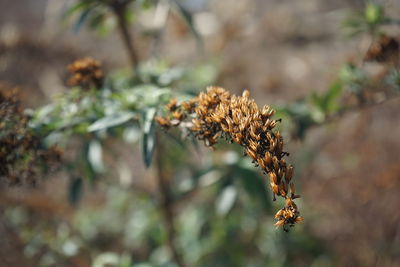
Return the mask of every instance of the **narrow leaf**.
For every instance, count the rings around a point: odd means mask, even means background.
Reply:
[[[113,114],[102,118],[98,120],[91,124],[88,128],[88,132],[92,132],[101,130],[120,125],[127,122],[128,121],[135,117],[136,114],[131,112],[122,112],[124,113]]]
[[[216,202],[216,208],[217,214],[222,215],[227,215],[232,208],[234,204],[237,197],[237,192],[234,186],[231,185],[224,188],[224,189],[217,199]]]
[[[94,140],[89,143],[88,152],[88,160],[91,165],[91,166],[96,173],[100,173],[104,172],[105,168],[103,163],[102,152],[102,148],[101,144],[98,140]]]
[[[73,31],[76,33],[78,33],[80,30],[83,24],[86,20],[88,17],[88,16],[92,10],[93,9],[89,8],[81,12],[81,13],[77,21],[74,26]]]
[[[68,195],[68,199],[70,203],[70,204],[75,206],[78,204],[81,199],[83,191],[83,181],[81,177],[73,177],[70,182],[69,186]]]
[[[154,118],[156,113],[156,109],[155,108],[151,108],[146,110],[143,114],[143,121],[142,132],[143,130],[142,145],[143,159],[146,167],[150,166],[152,160],[152,156],[154,152],[156,138],[155,133],[155,129]]]
[[[67,18],[72,15],[76,12],[81,11],[79,10],[87,8],[94,2],[92,1],[81,1],[71,6],[63,15],[63,19]]]
[[[343,86],[341,82],[338,81],[338,82],[333,83],[330,87],[328,92],[327,93],[325,103],[326,107],[325,105],[326,112],[332,112],[337,111],[338,107],[339,109],[338,101],[337,101],[340,96],[341,95]]]

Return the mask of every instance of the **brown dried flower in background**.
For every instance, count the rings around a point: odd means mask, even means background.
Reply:
[[[274,200],[276,195],[285,198],[285,206],[274,215],[277,220],[276,226],[282,226],[286,230],[286,226],[291,226],[303,220],[293,200],[300,197],[295,191],[294,185],[291,180],[293,176],[293,166],[286,163],[284,157],[289,154],[283,150],[283,139],[279,131],[272,131],[278,120],[271,119],[276,111],[267,105],[260,109],[254,100],[250,98],[250,93],[246,89],[241,96],[232,95],[224,89],[219,87],[208,87],[206,91],[199,94],[196,98],[178,105],[177,100],[172,100],[166,107],[170,114],[166,117],[157,117],[156,121],[165,128],[172,126],[185,125],[199,140],[203,140],[206,146],[213,146],[222,137],[243,147],[245,154],[251,157],[256,166],[260,166],[264,173],[268,174]],[[192,118],[190,123],[184,122],[185,118]]]
[[[365,61],[374,61],[382,63],[390,63],[398,64],[399,60],[400,52],[400,45],[398,41],[393,37],[385,35],[381,35],[377,40],[372,43],[366,54],[364,58]]]
[[[103,76],[104,78],[103,72],[101,69],[101,64],[97,61],[92,58],[89,57],[81,59],[75,61],[68,66],[68,70],[70,71],[72,75],[68,82],[69,86],[80,86],[85,89],[96,88],[100,88],[103,83]]]
[[[0,92],[0,182],[5,182],[11,185],[24,183],[35,184],[37,176],[41,173],[40,167],[49,167],[54,169],[60,161],[61,152],[55,147],[48,149],[41,147],[40,140],[29,131],[28,125],[29,119],[23,113],[19,103],[16,90],[15,89],[5,93]]]

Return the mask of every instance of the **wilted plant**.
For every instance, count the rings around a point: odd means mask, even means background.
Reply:
[[[294,185],[291,181],[293,176],[293,166],[287,164],[283,157],[289,154],[283,150],[283,139],[279,131],[273,131],[278,121],[271,118],[276,111],[266,105],[261,110],[250,96],[249,90],[244,91],[242,96],[231,95],[228,91],[219,87],[209,87],[206,91],[201,93],[195,98],[179,104],[175,98],[166,106],[171,115],[167,117],[156,117],[157,122],[164,127],[177,126],[184,127],[200,140],[203,140],[206,146],[213,146],[221,137],[231,142],[235,142],[244,148],[244,153],[250,157],[256,166],[260,166],[264,173],[269,175],[270,185],[273,192],[273,197],[275,201],[275,195],[285,198],[286,205],[274,217],[279,221],[274,225],[283,226],[286,231],[286,225],[292,226],[303,220],[293,200],[300,196],[295,194]]]
[[[100,63],[92,58],[88,57],[89,58],[84,58],[76,61],[72,63],[68,66],[68,70],[71,72],[72,76],[68,81],[69,85],[74,86],[80,86],[85,89],[96,88],[101,88],[103,83],[103,78],[104,76]]]
[[[60,159],[60,151],[54,147],[47,149],[42,146],[40,138],[34,135],[28,126],[29,118],[24,114],[19,102],[16,88],[6,93],[0,92],[0,177],[1,181],[13,185],[24,183],[35,184],[38,176],[42,175],[44,170],[49,167],[53,168]]]

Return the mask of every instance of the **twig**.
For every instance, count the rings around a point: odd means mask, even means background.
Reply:
[[[140,61],[137,53],[135,47],[133,40],[133,37],[129,31],[126,18],[125,16],[126,8],[130,1],[118,2],[120,1],[113,1],[110,5],[110,6],[114,13],[117,19],[118,23],[118,29],[120,33],[122,40],[128,54],[131,65],[135,72],[136,74],[139,62]]]

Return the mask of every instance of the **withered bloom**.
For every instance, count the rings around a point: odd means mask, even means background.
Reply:
[[[400,52],[400,45],[398,41],[394,38],[386,35],[381,35],[377,40],[372,43],[366,54],[364,58],[365,61],[373,61],[383,63],[390,63],[398,64]]]
[[[203,140],[206,146],[212,146],[217,143],[219,139],[223,137],[242,146],[246,155],[252,158],[253,162],[262,169],[264,173],[268,175],[274,201],[276,195],[285,198],[285,206],[274,215],[277,220],[276,226],[282,226],[287,231],[287,226],[291,226],[303,220],[293,199],[301,197],[295,193],[294,185],[291,180],[293,176],[293,166],[287,164],[284,158],[288,153],[283,150],[283,139],[279,131],[272,131],[278,121],[271,118],[276,111],[267,105],[260,109],[254,100],[250,98],[250,93],[246,89],[241,96],[233,95],[221,87],[208,87],[206,91],[199,94],[196,98],[178,105],[177,100],[172,100],[166,107],[171,115],[164,117],[157,117],[156,121],[163,127],[168,128],[172,126],[185,125],[199,140]],[[184,118],[191,118],[190,123],[186,122]]]
[[[96,88],[100,88],[103,83],[103,72],[101,69],[101,64],[97,61],[92,58],[89,57],[81,59],[75,61],[68,66],[68,70],[70,71],[72,75],[68,81],[69,86],[80,86],[85,89]]]
[[[16,90],[12,90],[7,93],[0,92],[0,178],[0,182],[12,185],[24,183],[34,184],[40,171],[40,166],[55,167],[60,160],[61,152],[56,148],[45,149],[41,147],[39,139],[31,133],[28,127],[28,119],[23,113],[19,103]]]

